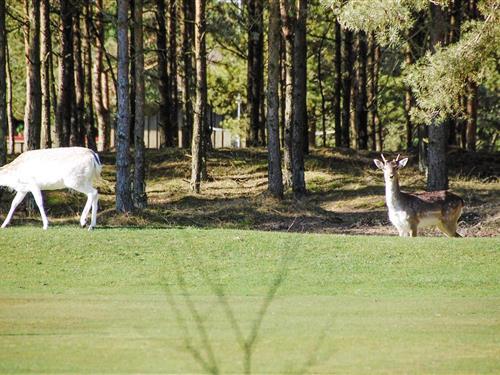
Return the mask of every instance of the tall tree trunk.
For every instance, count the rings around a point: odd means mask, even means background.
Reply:
[[[27,69],[26,83],[27,85],[27,97],[24,120],[25,128],[25,142],[27,150],[40,149],[41,115],[42,104],[41,99],[41,72],[40,49],[40,0],[25,0],[26,11],[28,24],[25,28],[25,45]]]
[[[184,148],[188,148],[192,139],[193,125],[193,71],[193,55],[192,51],[193,47],[194,31],[193,6],[193,0],[183,0],[182,15],[183,21],[181,25],[182,33],[182,44],[183,66],[184,77],[183,78],[183,91],[182,89],[184,116],[183,120],[182,143]]]
[[[130,49],[129,56],[129,67],[130,71],[129,78],[130,79],[129,86],[129,97],[130,103],[129,107],[130,111],[130,139],[131,147],[134,147],[135,138],[134,134],[135,122],[135,104],[136,100],[135,65],[136,58],[135,43],[135,31],[133,19],[135,12],[135,0],[129,0],[129,11],[131,15],[131,19],[129,23],[129,41],[130,39],[129,48]]]
[[[178,83],[177,79],[178,75],[177,56],[177,0],[169,0],[168,6],[169,10],[168,26],[169,30],[169,51],[168,58],[170,85],[169,89],[171,106],[170,115],[170,122],[172,130],[172,135],[174,140],[173,145],[178,144],[175,140],[178,138],[179,130],[179,110],[178,87]]]
[[[93,62],[93,101],[97,123],[98,143],[97,147],[99,151],[109,151],[110,141],[108,136],[110,125],[108,110],[104,103],[106,92],[103,86],[104,80],[106,79],[104,71],[103,57],[104,35],[103,10],[103,0],[97,0],[97,11],[96,13],[94,46],[95,54]]]
[[[448,188],[448,175],[446,155],[447,151],[447,135],[446,122],[438,123],[434,120],[429,127],[428,164],[429,162],[427,181],[427,189],[430,191],[443,190]],[[443,9],[438,4],[430,3],[431,19],[431,28],[430,32],[431,50],[434,54],[436,47],[445,43],[446,37],[446,23]]]
[[[157,9],[156,10],[156,17],[158,26],[156,38],[158,63],[159,79],[158,83],[159,87],[160,100],[159,107],[159,126],[163,133],[163,137],[166,147],[173,147],[173,141],[171,125],[170,110],[171,106],[170,99],[170,92],[168,71],[167,46],[165,14],[165,0],[156,0]]]
[[[200,194],[200,189],[203,155],[203,131],[205,126],[206,116],[206,103],[205,99],[206,85],[206,56],[204,56],[206,31],[205,16],[205,10],[206,4],[205,0],[195,0],[195,47],[194,49],[196,61],[196,98],[194,110],[194,117],[192,143],[191,151],[192,157],[191,190]]]
[[[134,140],[135,149],[134,188],[133,195],[134,207],[141,209],[145,208],[147,204],[147,197],[145,187],[145,156],[144,133],[144,115],[145,93],[144,66],[144,53],[143,30],[143,0],[134,0],[134,50],[136,54],[135,61],[135,92],[136,96],[135,107],[135,125],[134,130],[135,142]]]
[[[342,35],[341,26],[337,19],[335,25],[335,55],[334,59],[335,65],[335,72],[334,99],[333,107],[334,107],[335,135],[335,147],[342,147],[342,137],[341,114],[341,105],[342,83]]]
[[[325,39],[326,35],[323,35],[320,40],[320,44],[318,48],[316,56],[317,58],[317,73],[319,90],[320,94],[321,114],[320,113],[321,118],[322,140],[322,146],[326,148],[326,137],[327,139],[326,130],[326,102],[323,85],[322,58],[322,52]],[[311,137],[315,142],[315,131],[311,133]],[[314,147],[316,144],[309,144]]]
[[[450,23],[448,39],[448,43],[455,43],[459,41],[460,37],[461,30],[462,10],[462,0],[453,0],[450,9]],[[458,139],[457,135],[460,121],[455,118],[450,118],[447,125],[448,127],[449,135],[448,144],[453,145],[458,145]],[[461,98],[459,96],[456,100],[460,102]]]
[[[9,47],[6,37],[5,49],[6,61],[6,73],[7,107],[7,113],[8,135],[8,150],[9,154],[14,154],[15,150],[15,138],[16,132],[14,120],[13,109],[13,97],[11,64],[10,60]],[[7,33],[4,34],[7,38]]]
[[[284,40],[284,58],[285,82],[284,115],[284,153],[283,164],[284,162],[283,172],[284,184],[288,187],[292,187],[292,147],[293,149],[292,138],[293,110],[294,69],[293,62],[294,37],[295,3],[291,0],[280,0],[280,9],[282,29],[282,33]]]
[[[350,147],[350,116],[351,94],[354,61],[353,46],[353,32],[345,29],[344,34],[343,56],[342,91],[342,147]]]
[[[42,148],[51,148],[52,146],[51,112],[50,83],[50,56],[52,52],[51,41],[50,18],[50,4],[49,0],[41,0],[41,35],[42,39],[41,44],[41,62],[42,66],[41,75],[42,87],[41,85],[42,95],[42,115],[41,144]]]
[[[304,158],[304,151],[305,137],[307,126],[307,109],[306,105],[307,85],[307,52],[306,33],[307,11],[307,0],[297,0],[297,14],[294,41],[294,48],[293,61],[295,76],[294,84],[293,101],[294,110],[293,115],[293,119],[292,138],[293,142],[292,151],[292,186],[295,197],[301,198],[306,192]]]
[[[87,147],[97,152],[96,137],[96,132],[94,118],[92,82],[92,48],[91,41],[93,40],[92,23],[93,12],[92,11],[92,3],[87,3],[85,6],[85,46],[84,51],[85,59],[84,57],[85,75],[85,90],[87,94],[87,105],[85,111],[85,138]]]
[[[470,151],[476,151],[476,140],[477,118],[477,110],[478,104],[477,100],[478,88],[475,82],[470,81],[467,85],[467,96],[466,107],[467,111],[466,130],[466,149]]]
[[[268,191],[275,197],[281,199],[283,196],[283,182],[281,166],[281,160],[279,136],[279,97],[278,86],[280,78],[280,15],[279,0],[270,0],[268,40],[268,49],[269,53],[268,60],[267,120],[267,132],[268,138],[267,142],[268,152]]]
[[[355,126],[357,130],[358,140],[358,148],[364,150],[368,149],[368,122],[367,99],[367,46],[366,33],[361,30],[358,34],[358,57],[357,76],[358,94],[356,98],[355,108],[356,112],[355,118],[356,122]]]
[[[75,104],[70,139],[70,145],[75,146],[84,146],[85,126],[84,127],[85,107],[85,80],[82,49],[82,37],[80,16],[82,12],[82,8],[80,4],[77,5],[74,20],[74,52],[75,82]]]
[[[61,48],[61,56],[59,64],[59,81],[58,106],[56,116],[56,133],[57,137],[56,144],[59,146],[69,146],[70,141],[72,110],[73,106],[74,88],[73,41],[73,8],[70,0],[60,0],[60,12],[62,33]]]
[[[133,207],[130,186],[130,158],[129,154],[130,142],[130,131],[129,88],[129,50],[128,27],[129,0],[118,0],[117,7],[117,36],[118,54],[117,93],[117,125],[116,148],[116,210],[120,212],[130,212]]]
[[[0,166],[6,165],[7,156],[6,141],[5,143],[7,126],[7,108],[6,93],[7,89],[6,84],[6,55],[7,35],[5,15],[5,0],[0,0]]]
[[[263,0],[247,0],[248,14],[248,50],[247,73],[247,97],[250,126],[250,130],[249,139],[246,145],[257,146],[260,144],[259,136],[261,129],[261,94],[263,82]]]
[[[405,85],[404,92],[404,108],[406,128],[406,150],[409,152],[413,147],[413,123],[411,117],[411,111],[414,106],[414,96],[411,89],[410,85]],[[408,66],[412,65],[414,62],[413,52],[411,46],[412,41],[409,39],[405,48],[405,65]]]
[[[382,134],[378,112],[378,80],[381,58],[381,52],[380,45],[376,42],[375,33],[372,33],[370,40],[369,53],[370,57],[369,72],[370,76],[369,95],[368,103],[370,122],[369,120],[370,128],[370,136],[371,148],[373,151],[377,150],[382,151]]]
[[[465,127],[466,149],[470,151],[475,151],[476,149],[477,118],[477,111],[478,103],[477,99],[478,95],[478,85],[474,82],[471,81],[467,83],[466,93],[467,91],[466,106],[466,123]],[[475,20],[479,19],[479,14],[477,6],[478,0],[469,0],[467,12],[470,19]]]

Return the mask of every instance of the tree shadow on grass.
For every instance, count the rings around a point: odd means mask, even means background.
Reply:
[[[220,358],[228,356],[216,349],[215,343],[209,332],[211,328],[190,292],[182,270],[181,261],[175,251],[170,253],[172,262],[176,265],[176,286],[180,292],[175,292],[170,284],[165,279],[163,283],[168,303],[177,323],[183,334],[183,345],[185,349],[206,373],[217,374],[222,372]],[[223,286],[215,281],[217,275],[211,274],[199,263],[194,266],[195,270],[201,277],[216,298],[217,304],[221,309],[233,333],[242,357],[242,374],[252,374],[256,349],[263,334],[262,326],[271,305],[275,299],[279,289],[286,280],[290,264],[293,260],[293,254],[289,249],[297,246],[288,246],[283,251],[279,266],[265,294],[260,300],[257,312],[251,321],[249,329],[245,329],[242,322],[230,301]],[[318,354],[333,322],[328,320],[317,335],[314,345],[309,352],[305,361],[286,369],[286,373],[305,374],[318,362]],[[185,320],[190,320],[194,323],[197,340]],[[311,326],[315,326],[317,322],[311,322]],[[296,345],[303,345],[298,341]]]

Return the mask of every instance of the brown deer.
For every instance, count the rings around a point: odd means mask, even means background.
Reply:
[[[398,170],[404,167],[408,162],[408,158],[399,160],[399,155],[392,161],[388,161],[381,155],[383,161],[374,158],[375,165],[384,172],[386,195],[386,202],[388,209],[389,219],[399,232],[399,236],[409,236],[416,237],[418,228],[435,225],[446,235],[450,237],[462,237],[456,232],[457,226],[457,222],[461,214],[465,202],[458,196],[446,190],[429,192],[413,193],[407,193],[400,191]]]

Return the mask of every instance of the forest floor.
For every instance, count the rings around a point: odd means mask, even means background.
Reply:
[[[98,186],[100,194],[98,226],[183,227],[253,229],[271,231],[313,232],[345,234],[397,235],[395,228],[389,223],[385,204],[383,174],[373,164],[373,158],[379,158],[379,154],[372,152],[357,152],[346,149],[314,149],[306,159],[306,172],[307,196],[298,201],[294,199],[291,191],[287,191],[284,201],[276,201],[267,194],[267,151],[263,149],[218,149],[209,153],[208,166],[209,180],[202,184],[202,193],[198,195],[189,192],[190,166],[190,156],[187,151],[178,149],[150,150],[147,154],[147,182],[148,208],[142,212],[128,215],[117,214],[114,209],[115,154],[100,154],[104,165],[102,180]],[[500,153],[468,153],[454,149],[449,156],[450,189],[465,199],[465,208],[459,223],[459,233],[465,236],[487,237],[500,235]],[[87,198],[79,192],[46,192],[46,208],[51,224],[75,224]],[[425,175],[418,170],[415,154],[410,156],[409,165],[399,173],[402,190],[414,192],[425,189]],[[39,221],[38,211],[28,218],[21,208],[11,224],[18,225],[20,221]],[[13,194],[3,192],[0,206],[1,213],[7,212]],[[440,232],[433,229],[422,230],[426,236],[441,236]]]

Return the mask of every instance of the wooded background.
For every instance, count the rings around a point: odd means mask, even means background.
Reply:
[[[8,153],[14,151],[15,135],[24,134],[25,149],[82,145],[99,151],[116,151],[116,210],[129,211],[146,207],[145,172],[144,117],[157,113],[165,147],[191,148],[192,161],[191,189],[199,194],[202,179],[207,178],[206,160],[211,136],[208,108],[225,117],[221,126],[246,139],[246,146],[269,148],[269,193],[279,198],[287,187],[298,197],[306,193],[304,158],[310,147],[340,147],[367,150],[399,150],[417,153],[421,170],[426,171],[428,191],[448,188],[447,151],[450,147],[498,152],[499,112],[499,93],[500,0],[327,0],[149,0],[57,0],[0,0],[0,140],[0,163],[5,165]],[[112,129],[117,139],[110,150]]]

